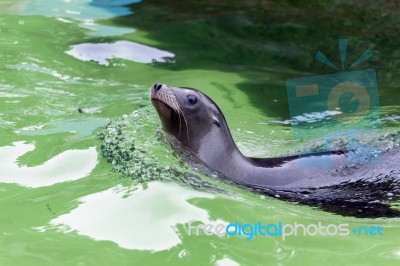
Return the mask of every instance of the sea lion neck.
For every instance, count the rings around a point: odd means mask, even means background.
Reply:
[[[240,160],[240,164],[250,164],[247,159],[240,151],[237,147],[232,137],[228,127],[224,120],[219,127],[214,126],[208,129],[197,141],[193,140],[191,143],[192,147],[189,147],[195,154],[201,160],[207,164],[211,168],[227,176],[231,176],[231,170],[237,167],[235,166]]]

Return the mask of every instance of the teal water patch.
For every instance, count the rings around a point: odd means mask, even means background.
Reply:
[[[131,9],[127,5],[140,2],[140,0],[102,1],[80,0],[57,0],[47,1],[37,0],[35,1],[30,1],[24,5],[22,5],[21,14],[26,15],[38,15],[50,17],[56,17],[59,21],[70,24],[76,21],[80,21],[80,26],[91,31],[87,35],[94,36],[116,36],[135,32],[134,29],[127,27],[120,27],[113,25],[103,25],[97,21],[104,20],[117,16],[122,16],[132,14]]]

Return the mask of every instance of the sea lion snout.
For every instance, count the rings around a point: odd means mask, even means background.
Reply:
[[[165,84],[161,83],[155,83],[155,84],[151,86],[149,91],[149,95],[151,99],[157,99],[160,95],[161,93],[159,92],[163,91],[162,88],[166,86]]]
[[[151,99],[154,100],[162,100],[165,104],[168,102],[165,102],[165,97],[163,97],[167,94],[169,94],[173,93],[168,90],[169,89],[167,85],[163,83],[156,83],[150,87],[150,91],[149,91]]]
[[[164,87],[167,85],[160,83],[155,83],[152,87],[152,88],[155,92],[159,91]]]
[[[173,92],[170,87],[163,83],[156,83],[150,87],[150,96],[152,100],[155,100],[160,101],[167,105],[173,109],[175,109],[176,105],[178,105],[176,98]]]

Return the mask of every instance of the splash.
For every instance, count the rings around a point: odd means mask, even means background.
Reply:
[[[119,173],[123,176],[130,177],[133,183],[146,183],[152,181],[172,181],[184,186],[194,188],[201,191],[206,191],[223,192],[214,182],[216,181],[208,177],[217,175],[201,165],[195,163],[194,159],[180,151],[178,154],[172,149],[167,141],[168,137],[159,130],[157,130],[159,123],[152,106],[145,106],[136,110],[132,113],[128,115],[124,115],[118,119],[110,122],[103,131],[99,133],[99,138],[103,141],[100,148],[102,156],[106,158],[108,162],[113,165],[113,171]],[[183,155],[185,160],[180,159]]]

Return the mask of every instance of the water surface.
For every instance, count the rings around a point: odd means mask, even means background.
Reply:
[[[156,132],[159,122],[148,100],[148,88],[152,83],[160,81],[174,85],[195,87],[210,95],[222,109],[238,146],[247,156],[269,156],[287,153],[305,143],[292,137],[285,84],[286,79],[335,72],[313,58],[320,49],[336,64],[340,64],[337,38],[348,38],[348,67],[369,47],[375,53],[372,59],[360,65],[359,69],[373,68],[377,71],[383,131],[399,128],[398,77],[400,63],[398,10],[395,1],[365,5],[364,1],[328,1],[318,4],[307,1],[301,4],[290,1],[259,1],[233,2],[194,1],[176,2],[123,0],[119,1],[93,0],[33,0],[19,1],[3,0],[0,4],[0,166],[1,216],[0,265],[130,265],[135,264],[162,265],[338,265],[398,265],[400,258],[400,225],[398,219],[359,219],[341,216],[259,195],[216,181],[193,170],[193,175],[211,184],[213,189],[195,188],[167,178],[173,169],[186,169]],[[198,236],[188,235],[185,226],[191,219],[205,223],[256,222],[348,223],[352,225],[382,225],[385,236],[312,237],[298,236],[283,241],[277,238],[257,237],[250,241],[238,237]],[[137,169],[125,168],[120,172],[110,172],[119,162],[109,162],[99,154],[102,142],[97,136],[111,120],[126,123],[134,130],[122,144],[133,145]],[[122,172],[137,178],[121,177]],[[149,182],[143,184],[137,180],[141,177]],[[139,109],[139,116],[129,114]]]

